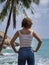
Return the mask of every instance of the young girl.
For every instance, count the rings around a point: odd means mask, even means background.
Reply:
[[[10,43],[11,43],[11,45],[13,49],[17,54],[18,52],[18,65],[25,65],[27,59],[27,64],[30,65],[35,65],[34,52],[37,52],[38,51],[40,47],[42,42],[40,38],[37,34],[37,33],[33,31],[30,29],[32,25],[32,20],[29,18],[27,17],[23,19],[22,22],[22,27],[24,28],[16,32]],[[31,44],[32,46],[32,40],[34,36],[35,38],[38,42],[37,48],[34,50],[32,50],[31,46],[32,48]],[[17,38],[18,37],[19,37],[20,43],[20,47],[19,51],[17,51],[14,45],[14,43]]]

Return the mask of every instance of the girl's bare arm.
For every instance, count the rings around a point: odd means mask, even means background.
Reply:
[[[42,41],[39,36],[38,36],[36,32],[33,32],[33,35],[38,42],[38,44],[36,50],[33,51],[36,52],[39,50],[39,49],[41,45]]]
[[[14,44],[14,43],[17,38],[19,35],[18,30],[14,35],[10,42],[11,45],[13,49],[17,54],[18,52],[18,50],[17,52]]]

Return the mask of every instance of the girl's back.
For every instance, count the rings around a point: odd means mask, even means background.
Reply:
[[[32,33],[29,29],[23,29],[19,31],[19,35],[20,43],[20,47],[31,47],[32,41],[33,36]]]

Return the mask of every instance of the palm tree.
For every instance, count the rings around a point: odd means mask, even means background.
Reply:
[[[4,7],[0,13],[0,19],[2,22],[5,18],[7,14],[8,15],[8,19],[7,24],[5,31],[4,37],[1,45],[0,46],[0,52],[2,49],[3,43],[5,39],[8,29],[10,24],[11,14],[13,14],[13,27],[16,28],[16,16],[19,12],[20,8],[25,15],[26,17],[27,15],[27,14],[25,10],[25,8],[30,8],[31,11],[34,15],[33,8],[31,5],[31,1],[32,2],[38,5],[39,4],[39,0],[0,0],[0,4],[1,3],[5,2],[5,6]]]

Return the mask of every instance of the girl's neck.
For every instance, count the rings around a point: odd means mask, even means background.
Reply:
[[[29,28],[22,28],[25,30],[29,30]]]

